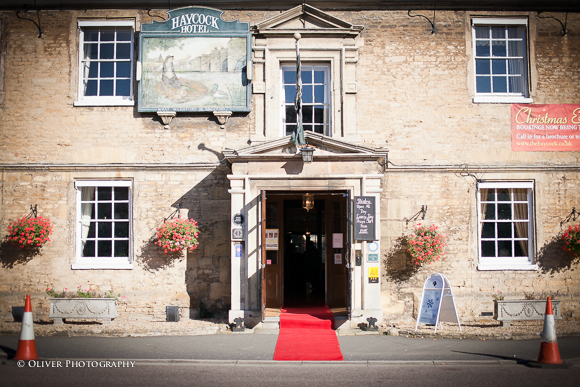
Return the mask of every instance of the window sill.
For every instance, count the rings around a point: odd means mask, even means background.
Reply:
[[[86,262],[74,263],[70,266],[72,270],[133,270],[133,264],[129,262],[113,262],[107,261],[109,262]]]
[[[475,96],[473,99],[473,103],[490,103],[507,104],[518,103],[529,104],[533,103],[533,99],[524,97],[512,96],[501,96]]]
[[[519,263],[505,263],[501,264],[497,263],[487,263],[479,263],[477,269],[481,271],[538,271],[538,265],[534,264],[527,263],[523,264]]]
[[[104,99],[102,100],[85,100],[75,101],[73,105],[76,107],[80,107],[87,106],[85,107],[100,106],[134,106],[135,102],[131,100],[110,100]]]

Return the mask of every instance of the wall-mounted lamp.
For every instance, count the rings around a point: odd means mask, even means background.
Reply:
[[[313,153],[315,149],[307,145],[300,149],[300,152],[302,156],[302,159],[304,163],[311,163],[313,159]]]
[[[306,193],[302,195],[302,207],[308,211],[314,207],[314,203],[313,194],[309,193]]]

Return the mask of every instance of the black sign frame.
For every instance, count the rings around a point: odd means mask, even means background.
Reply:
[[[354,239],[361,241],[373,241],[377,240],[376,235],[376,228],[375,224],[376,218],[375,196],[354,196]]]

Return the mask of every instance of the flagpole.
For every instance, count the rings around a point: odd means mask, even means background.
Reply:
[[[292,136],[292,140],[295,146],[302,146],[306,145],[304,138],[304,131],[302,121],[302,91],[301,68],[301,63],[299,45],[299,41],[302,36],[298,33],[294,34],[296,49],[296,92],[295,97],[294,104],[296,115],[297,123],[296,128]]]

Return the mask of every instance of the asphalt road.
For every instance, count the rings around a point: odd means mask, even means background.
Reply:
[[[39,357],[43,359],[159,359],[164,360],[177,359],[229,361],[244,360],[264,361],[272,359],[278,335],[236,334],[221,334],[217,335],[195,336],[123,337],[36,337],[36,346]],[[510,361],[521,362],[537,360],[540,349],[540,340],[474,340],[418,338],[412,338],[378,335],[370,336],[339,336],[339,341],[345,361],[442,361],[446,360],[467,361]],[[580,336],[558,338],[559,351],[563,360],[580,359]],[[0,358],[11,358],[15,353],[18,343],[18,336],[0,336]]]
[[[228,363],[217,363],[211,364],[138,364],[130,368],[104,368],[94,367],[72,368],[20,368],[15,365],[0,365],[0,384],[7,387],[18,386],[56,386],[60,387],[75,386],[138,386],[142,387],[157,386],[220,386],[229,387],[250,386],[254,387],[289,386],[306,386],[310,387],[329,386],[414,386],[444,387],[455,386],[469,387],[490,386],[530,387],[565,386],[577,386],[580,375],[580,366],[567,369],[535,369],[516,364],[510,365],[394,365],[355,363],[320,364],[316,363],[302,364],[258,362],[252,364]]]

